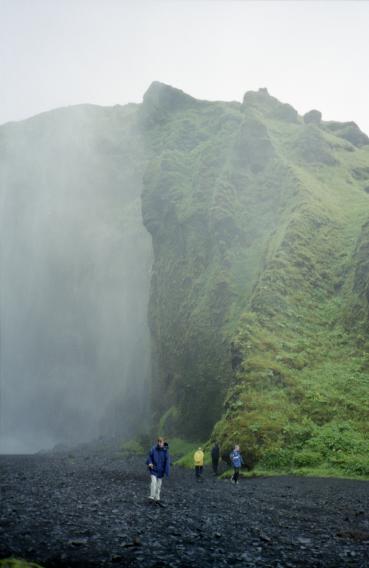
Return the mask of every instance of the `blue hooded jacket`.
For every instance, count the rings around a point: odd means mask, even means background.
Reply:
[[[169,477],[170,467],[170,461],[168,449],[164,447],[162,448],[158,445],[153,446],[146,461],[147,466],[151,463],[153,464],[153,468],[150,468],[150,473],[158,478],[163,478],[164,476]]]
[[[230,453],[230,457],[232,464],[232,466],[236,468],[240,468],[244,463],[242,456],[240,452],[236,450],[234,450]]]

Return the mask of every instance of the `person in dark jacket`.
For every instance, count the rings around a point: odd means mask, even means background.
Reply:
[[[163,438],[159,436],[156,446],[153,446],[146,461],[151,476],[150,493],[149,499],[153,502],[160,504],[160,494],[164,474],[168,479],[170,470],[170,461],[168,445],[164,446],[165,442]]]
[[[212,466],[213,470],[215,476],[218,475],[218,467],[220,455],[220,451],[219,444],[216,442],[213,447],[211,451]]]
[[[230,457],[231,463],[234,469],[234,472],[232,476],[231,481],[236,484],[238,484],[239,475],[239,471],[242,465],[244,465],[244,462],[241,454],[239,445],[235,445],[235,446],[231,453],[230,452]]]

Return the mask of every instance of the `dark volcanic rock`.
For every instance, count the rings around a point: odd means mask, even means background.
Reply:
[[[369,137],[364,133],[363,133],[355,122],[343,122],[329,121],[324,123],[324,127],[328,130],[350,142],[355,146],[360,147],[364,146],[369,144]]]
[[[322,119],[322,115],[320,111],[314,109],[304,114],[303,117],[305,124],[315,124],[319,125],[320,124]]]
[[[229,566],[282,568],[293,567],[369,567],[369,483],[349,480],[300,478],[265,478],[242,480],[238,486],[215,478],[206,469],[203,484],[196,484],[193,472],[174,467],[170,479],[164,481],[162,494],[166,507],[162,508],[149,503],[147,499],[149,481],[143,458],[119,458],[112,456],[93,456],[87,461],[83,456],[54,455],[0,456],[0,478],[2,493],[0,524],[0,558],[15,556],[37,562],[46,567],[92,567],[105,566],[186,567]]]

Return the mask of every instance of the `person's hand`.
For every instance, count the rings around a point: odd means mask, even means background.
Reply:
[[[153,464],[151,463],[149,464],[148,465],[148,466],[150,469],[153,468]]]

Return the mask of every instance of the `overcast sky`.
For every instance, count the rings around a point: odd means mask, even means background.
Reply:
[[[245,91],[266,87],[273,96],[292,104],[301,114],[315,107],[323,112],[323,119],[354,120],[369,134],[369,80],[368,65],[369,43],[369,1],[263,1],[189,0],[185,1],[125,0],[0,0],[0,123],[22,119],[53,108],[87,102],[102,105],[122,104],[141,101],[143,94],[153,80],[158,80],[175,86],[198,98],[213,100],[241,100]]]

